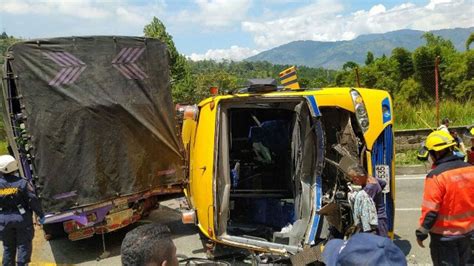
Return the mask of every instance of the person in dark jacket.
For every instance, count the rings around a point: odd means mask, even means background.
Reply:
[[[32,251],[32,241],[34,234],[32,211],[43,221],[44,215],[32,184],[26,180],[14,174],[18,169],[18,164],[14,157],[7,155],[0,155],[0,173],[3,175],[0,178],[0,238],[3,242],[4,251],[3,254],[3,265],[26,265],[30,262]]]
[[[431,257],[434,265],[465,265],[469,260],[471,251],[470,244],[470,239],[474,231],[474,166],[463,161],[452,152],[456,143],[450,134],[441,130],[437,130],[428,135],[425,145],[433,162],[433,167],[426,177],[422,205],[422,214],[420,218],[420,226],[415,232],[419,246],[424,247],[423,241],[430,235],[430,245]]]

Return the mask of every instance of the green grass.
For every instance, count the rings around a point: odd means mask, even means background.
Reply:
[[[403,129],[432,128],[436,128],[436,106],[434,102],[428,102],[415,105],[411,105],[406,103],[395,102],[394,105],[395,129]],[[447,117],[453,122],[449,126],[461,126],[474,124],[474,100],[471,99],[465,102],[459,102],[451,100],[447,100],[440,102],[440,119]]]
[[[417,150],[406,150],[408,151],[401,152],[397,152],[395,155],[395,161],[396,165],[412,165],[423,164],[423,162],[419,161],[417,158]]]
[[[6,141],[2,141],[4,140],[0,141],[0,155],[7,154],[8,154],[7,146],[8,146]]]

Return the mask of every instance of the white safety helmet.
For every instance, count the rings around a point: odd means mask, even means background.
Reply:
[[[0,158],[0,172],[4,174],[6,174],[14,172],[18,170],[18,164],[16,160],[13,156],[9,155],[1,155]]]

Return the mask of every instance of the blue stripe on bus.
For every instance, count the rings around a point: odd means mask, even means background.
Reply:
[[[316,193],[315,198],[314,207],[315,205],[314,211],[315,215],[313,217],[313,222],[311,228],[310,234],[307,243],[311,245],[314,240],[319,227],[320,217],[316,212],[317,209],[318,211],[321,207],[321,201],[322,187],[321,176],[317,176],[316,179],[316,185],[315,190],[316,188],[315,195]]]
[[[315,116],[321,116],[321,114],[316,101],[314,96],[306,96],[306,97],[310,104],[311,108],[312,109]]]

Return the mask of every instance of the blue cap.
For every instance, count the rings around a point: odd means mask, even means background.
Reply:
[[[345,241],[338,239],[332,239],[326,244],[322,255],[324,263],[329,266],[342,265],[408,265],[404,254],[389,238],[377,236],[377,235],[366,233],[360,233],[352,236],[349,240]]]

